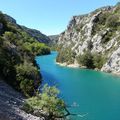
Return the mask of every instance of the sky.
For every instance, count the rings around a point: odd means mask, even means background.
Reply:
[[[85,14],[90,12],[100,7],[106,6],[109,5],[114,5],[118,2],[120,1],[120,0],[0,0],[0,11],[7,14],[11,16],[16,20],[18,24],[23,25],[27,27],[39,30],[43,33],[47,35],[54,35],[59,34],[65,30],[72,16]]]

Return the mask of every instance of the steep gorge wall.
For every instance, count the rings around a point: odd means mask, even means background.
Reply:
[[[104,63],[100,69],[103,71],[115,73],[120,73],[120,6],[119,4],[115,6],[109,6],[98,9],[88,14],[79,16],[73,16],[72,20],[69,23],[66,30],[62,33],[61,33],[57,42],[57,46],[63,46],[61,47],[62,49],[60,50],[59,48],[60,55],[62,50],[63,51],[65,51],[66,47],[68,49],[70,49],[70,51],[74,53],[74,56],[72,62],[75,64],[77,60],[77,57],[84,54],[86,50],[87,51],[90,51],[91,54],[98,54],[105,57],[106,59],[105,63]],[[69,60],[66,61],[68,61],[67,63],[69,64]],[[65,54],[61,55],[64,56],[64,55]],[[59,62],[61,62],[60,59]]]

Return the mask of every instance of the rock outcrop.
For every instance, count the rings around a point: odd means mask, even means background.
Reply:
[[[17,92],[13,89],[10,86],[0,79],[0,120],[44,120],[41,118],[37,117],[30,114],[28,114],[22,110],[21,111],[21,107],[23,104],[25,99],[24,98],[21,94]]]
[[[53,45],[57,43],[59,36],[60,35],[52,35],[50,36],[49,37],[51,46],[52,45]]]
[[[76,60],[77,56],[82,55],[86,52],[84,51],[89,51],[93,54],[95,53],[106,57],[106,61],[103,65],[101,69],[102,71],[116,73],[120,74],[120,41],[120,5],[118,4],[115,6],[109,6],[98,9],[93,12],[90,13],[85,15],[76,16],[72,17],[72,19],[69,23],[66,30],[62,33],[61,33],[57,42],[57,46],[62,46],[62,50],[66,49],[64,48],[69,48],[71,51],[75,53],[74,62],[72,63],[76,62]]]

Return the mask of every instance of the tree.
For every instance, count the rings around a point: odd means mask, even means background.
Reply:
[[[99,69],[101,69],[106,60],[105,61],[105,57],[103,57],[103,55],[96,53],[93,55],[93,62],[95,67]]]
[[[88,68],[94,68],[93,59],[93,57],[90,51],[86,51],[83,55],[79,55],[77,59],[78,63],[83,66],[86,66]]]
[[[19,85],[20,83],[20,90],[25,94],[23,95],[30,96],[34,95],[35,90],[39,85],[40,81],[39,81],[40,79],[39,72],[37,68],[32,65],[34,64],[30,63],[27,63],[26,60],[23,64],[17,65],[16,66],[16,79],[18,83]],[[36,83],[37,81],[37,85]]]
[[[55,120],[57,118],[65,118],[70,115],[75,115],[80,117],[84,117],[86,115],[74,114],[70,113],[65,103],[62,99],[58,97],[59,93],[59,91],[55,86],[51,87],[46,84],[42,89],[42,92],[41,93],[37,93],[37,95],[26,100],[25,105],[24,103],[23,109],[27,112],[29,112],[37,116],[41,117],[41,116],[45,118],[45,120]]]
[[[70,64],[74,63],[74,60],[76,53],[72,51],[70,47],[66,47],[68,48],[63,48],[61,51],[60,50],[56,59],[57,62],[64,63],[64,62],[68,64]]]
[[[25,104],[24,107],[26,110],[27,111],[33,111],[37,110],[37,114],[39,116],[43,116],[49,120],[54,120],[55,118],[59,118],[64,116],[65,104],[63,100],[58,97],[59,91],[56,87],[52,86],[54,87],[48,87],[50,86],[46,85],[42,88],[42,93],[38,94],[35,96],[31,98],[27,99]],[[44,113],[40,112],[38,112],[38,111],[42,110],[44,111]]]

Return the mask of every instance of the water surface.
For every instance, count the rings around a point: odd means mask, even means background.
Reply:
[[[78,116],[71,116],[71,120],[120,120],[120,77],[114,76],[110,74],[85,69],[73,68],[62,67],[58,65],[55,63],[55,59],[57,55],[57,52],[52,52],[51,55],[41,56],[36,57],[36,62],[40,65],[41,71],[44,81],[44,83],[48,82],[50,86],[56,84],[59,89],[60,89],[62,98],[66,101],[68,105],[77,106],[69,108],[69,110],[73,113],[77,113],[83,115],[84,115],[84,117]]]

